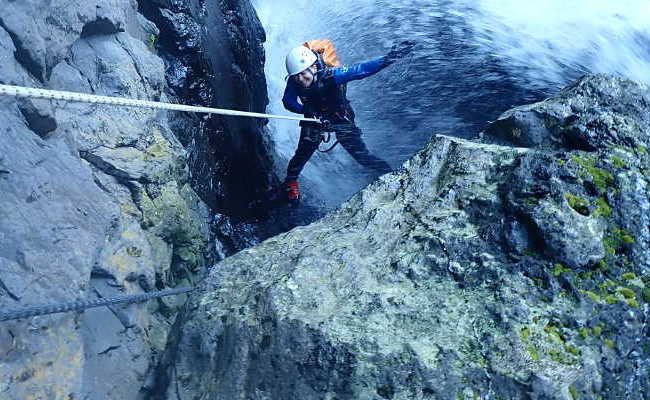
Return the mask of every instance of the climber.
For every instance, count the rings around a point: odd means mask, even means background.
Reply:
[[[328,128],[335,132],[338,141],[358,163],[381,174],[389,173],[392,169],[385,161],[369,153],[367,148],[361,137],[362,131],[355,125],[355,115],[346,96],[346,82],[362,79],[372,75],[411,53],[415,42],[405,41],[392,47],[387,55],[365,62],[345,67],[341,66],[335,54],[332,56],[333,48],[328,40],[309,41],[291,50],[286,58],[287,83],[283,98],[284,107],[291,112],[302,114],[307,118],[317,118],[323,123],[300,122],[301,130],[298,146],[294,155],[288,165],[285,186],[289,203],[296,207],[300,198],[298,183],[298,176],[306,163],[314,153],[321,141],[321,135],[324,128]],[[332,61],[326,62],[324,57],[334,57]]]

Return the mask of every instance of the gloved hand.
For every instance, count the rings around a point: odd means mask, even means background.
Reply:
[[[393,46],[389,52],[385,57],[386,61],[390,64],[394,63],[394,62],[405,57],[411,53],[414,46],[415,46],[415,41],[407,40]]]

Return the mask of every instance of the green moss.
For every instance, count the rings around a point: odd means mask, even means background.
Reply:
[[[169,157],[171,153],[168,146],[162,142],[158,141],[159,142],[155,142],[146,149],[144,153],[144,159],[148,161],[155,159],[159,159]]]
[[[636,308],[640,307],[640,305],[636,299],[635,298],[633,299],[626,299],[626,303],[631,307]]]
[[[638,153],[642,154],[646,154],[647,152],[647,148],[644,146],[637,146],[636,149]]]
[[[614,156],[611,158],[612,164],[615,168],[623,169],[621,168],[625,168],[628,166],[626,162],[622,159],[620,157]]]
[[[558,166],[563,167],[566,163],[566,161],[561,159],[557,159],[556,162]]]
[[[616,283],[610,279],[606,279],[603,283],[599,285],[601,289],[605,290],[609,290],[611,288],[616,286]]]
[[[603,239],[603,244],[605,252],[610,255],[615,255],[617,251],[618,248],[617,243],[614,239],[609,236],[605,236]]]
[[[612,295],[609,295],[605,297],[605,302],[608,304],[614,304],[618,302],[619,300],[618,298]]]
[[[203,228],[195,217],[194,212],[189,204],[192,192],[188,184],[179,188],[176,181],[172,181],[159,188],[155,198],[151,198],[144,192],[141,199],[141,206],[148,229],[166,242],[173,245],[173,257],[172,270],[182,263],[183,267],[193,271],[199,267],[199,262],[202,258],[202,251],[204,247],[204,233]]]
[[[530,337],[531,333],[529,328],[527,327],[520,330],[520,336],[523,341],[525,341]]]
[[[567,268],[561,264],[557,263],[558,264],[554,264],[554,268],[553,268],[552,272],[554,276],[560,276],[562,273],[571,272],[571,269]]]
[[[606,253],[611,255],[615,255],[623,246],[635,243],[635,239],[631,235],[630,233],[623,229],[615,228],[611,232],[607,233],[603,240],[603,243]]]
[[[532,346],[528,346],[527,350],[530,355],[531,359],[535,361],[539,361],[539,353],[537,349],[534,346],[530,345]]]
[[[594,330],[592,330],[595,337],[600,337],[602,333],[603,329],[603,327],[601,326],[597,326],[592,329]]]
[[[578,196],[574,195],[570,193],[565,193],[565,197],[568,203],[572,209],[581,214],[587,216],[590,214],[588,201]]]
[[[602,272],[609,270],[609,265],[606,260],[607,259],[601,259],[598,264],[598,265],[597,269]]]
[[[566,345],[565,348],[565,350],[569,353],[574,355],[575,356],[580,356],[582,353],[580,349],[573,345]]]
[[[593,182],[595,185],[604,190],[613,185],[614,181],[614,178],[612,174],[605,170],[597,168],[594,168],[590,170],[591,175],[592,173]]]
[[[560,344],[564,344],[564,340],[560,334],[555,326],[551,325],[547,325],[544,329],[544,330],[548,335],[548,340],[556,342]]]
[[[597,199],[595,203],[596,208],[594,212],[594,215],[598,217],[603,217],[607,218],[611,217],[612,213],[612,210],[605,198],[601,197],[601,198]]]
[[[586,271],[579,273],[578,276],[580,279],[587,280],[591,280],[593,277],[594,271]]]
[[[585,340],[589,337],[591,333],[591,329],[586,327],[584,327],[579,329],[579,333],[582,339]]]
[[[571,156],[571,160],[580,166],[583,169],[579,175],[584,178],[590,176],[593,183],[602,190],[605,190],[614,184],[614,176],[606,170],[596,167],[596,158],[592,156],[582,156],[575,154]]]
[[[599,295],[591,291],[582,291],[582,293],[586,295],[593,301],[597,303],[601,303],[601,299]]]
[[[148,40],[148,46],[152,49],[154,49],[157,41],[157,35],[154,34],[150,34]]]
[[[627,273],[622,274],[621,278],[624,280],[634,280],[636,279],[636,275],[635,274],[631,272],[627,272]]]
[[[579,398],[578,392],[577,391],[573,385],[570,385],[569,387],[569,391],[571,396],[573,400],[578,400]]]
[[[623,229],[615,229],[613,232],[619,240],[623,243],[627,244],[631,244],[635,243],[635,239],[632,237],[630,233]]]
[[[616,291],[621,294],[627,299],[632,299],[636,298],[636,295],[634,291],[628,288],[621,288]]]
[[[555,350],[550,350],[548,353],[550,358],[554,361],[562,364],[569,365],[575,364],[576,362],[572,357],[568,356],[568,354],[562,351],[553,349]]]
[[[528,197],[524,199],[527,205],[530,206],[535,206],[539,204],[539,199],[535,197]]]
[[[557,350],[553,349],[551,350],[549,350],[548,354],[552,360],[557,362],[564,363],[565,361],[564,357],[563,357],[561,352]]]
[[[612,349],[616,348],[615,347],[615,343],[610,339],[605,339],[604,342],[606,346]]]

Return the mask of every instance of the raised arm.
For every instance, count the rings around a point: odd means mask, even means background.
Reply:
[[[361,63],[350,66],[332,68],[332,71],[336,84],[343,84],[353,80],[363,79],[376,73],[400,59],[410,54],[415,44],[413,41],[404,41],[399,44],[392,47],[388,54],[385,56]]]
[[[381,57],[369,61],[349,66],[337,67],[332,69],[333,76],[336,84],[338,85],[346,83],[350,81],[362,79],[370,76],[378,72],[391,64],[386,61],[385,57]]]

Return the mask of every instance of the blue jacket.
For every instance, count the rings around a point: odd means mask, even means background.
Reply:
[[[389,65],[384,56],[369,61],[349,66],[337,67],[328,68],[331,72],[336,85],[341,85],[354,80],[359,80],[375,74]],[[298,102],[299,84],[292,79],[288,79],[283,98],[283,104],[286,109],[292,112],[300,114],[304,114],[304,108],[302,104]]]

